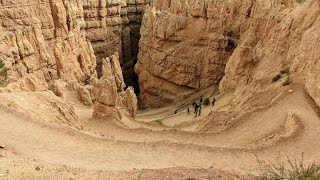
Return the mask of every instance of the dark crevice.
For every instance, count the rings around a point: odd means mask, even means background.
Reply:
[[[230,39],[228,39],[228,42],[226,48],[225,46],[225,51],[233,53],[232,52],[235,50],[236,46],[236,45],[234,41]]]

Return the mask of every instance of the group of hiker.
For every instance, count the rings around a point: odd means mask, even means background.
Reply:
[[[192,106],[194,110],[195,117],[200,116],[201,114],[203,102],[203,98],[201,97],[198,104],[197,102],[196,104],[195,100],[192,104]],[[189,116],[190,114],[190,109],[188,106],[187,113]],[[215,97],[212,102],[212,106],[214,106],[215,102]]]
[[[203,98],[201,97],[199,101],[199,103],[198,103],[194,101],[192,104],[192,106],[194,110],[195,117],[200,116],[201,114],[203,102]],[[214,106],[216,100],[214,97],[212,101],[212,106]],[[189,106],[187,109],[187,114],[190,115],[191,115]],[[178,114],[176,113],[179,111],[175,110],[174,114]]]

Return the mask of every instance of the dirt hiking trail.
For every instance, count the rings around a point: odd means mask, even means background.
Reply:
[[[256,109],[240,116],[220,110],[224,105],[223,100],[228,98],[222,98],[212,107],[211,105],[204,107],[202,115],[195,118],[191,109],[191,115],[187,115],[185,107],[179,109],[177,114],[173,114],[175,106],[139,112],[135,120],[125,117],[118,123],[109,120],[95,119],[91,118],[92,109],[80,105],[75,106],[81,128],[77,128],[59,124],[34,121],[28,114],[15,111],[8,107],[1,104],[0,111],[0,142],[5,145],[8,152],[22,158],[38,160],[42,162],[60,166],[83,169],[87,171],[129,171],[137,169],[159,169],[183,167],[189,169],[199,168],[204,169],[212,168],[219,170],[229,171],[244,175],[254,173],[259,167],[256,156],[262,159],[274,159],[280,155],[296,158],[300,157],[303,151],[306,162],[315,161],[319,163],[320,153],[315,147],[320,147],[320,121],[318,115],[313,107],[313,103],[300,86],[293,86],[293,93],[284,90],[267,106]],[[226,124],[222,117],[230,117]],[[5,158],[0,158],[0,162],[6,162]],[[217,120],[210,118],[217,116]]]

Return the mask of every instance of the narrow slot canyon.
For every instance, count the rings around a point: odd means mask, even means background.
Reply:
[[[134,67],[137,62],[138,53],[139,49],[138,45],[140,37],[140,28],[145,6],[150,4],[150,1],[146,0],[134,1],[84,1],[84,15],[85,25],[83,28],[86,32],[86,36],[91,42],[97,61],[97,69],[98,77],[101,77],[102,60],[105,58],[110,56],[117,52],[119,52],[120,62],[123,72],[124,80],[127,86],[133,86],[136,94],[139,94],[139,88],[138,77],[134,71]]]

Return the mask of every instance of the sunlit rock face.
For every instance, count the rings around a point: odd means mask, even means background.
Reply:
[[[6,76],[7,91],[13,91],[26,90],[31,91],[42,90],[46,90],[49,83],[55,80],[60,79],[67,81],[74,81],[84,83],[89,83],[91,78],[95,77],[96,59],[90,42],[86,40],[85,31],[80,29],[85,23],[83,17],[83,2],[79,0],[59,0],[55,1],[49,0],[27,0],[8,0],[0,2],[0,13],[1,17],[0,36],[0,60],[4,63],[7,70]]]
[[[291,79],[301,82],[306,85],[306,89],[319,105],[319,88],[315,83],[319,76],[315,73],[319,68],[318,53],[319,49],[316,43],[319,39],[319,33],[315,33],[319,23],[316,15],[319,11],[319,2],[314,0],[299,3],[293,0],[281,1],[265,1],[259,0],[241,1],[237,0],[227,1],[212,0],[208,1],[196,0],[182,1],[178,0],[172,1],[161,0],[154,1],[152,5],[146,9],[142,22],[138,61],[135,70],[139,77],[142,105],[156,107],[175,102],[190,96],[194,92],[213,85],[219,85],[220,93],[234,91],[235,103],[246,99],[268,87],[273,87],[272,78],[282,71],[287,71]]]
[[[117,52],[119,53],[120,61],[123,70],[125,82],[129,85],[134,85],[138,83],[134,81],[135,72],[134,74],[134,66],[137,61],[138,48],[138,44],[140,37],[140,27],[145,5],[150,3],[149,1],[139,0],[85,0],[83,8],[84,12],[85,26],[83,27],[86,32],[86,37],[91,41],[97,60],[97,65],[98,76],[101,76],[101,71],[102,59],[108,56],[110,56]]]

